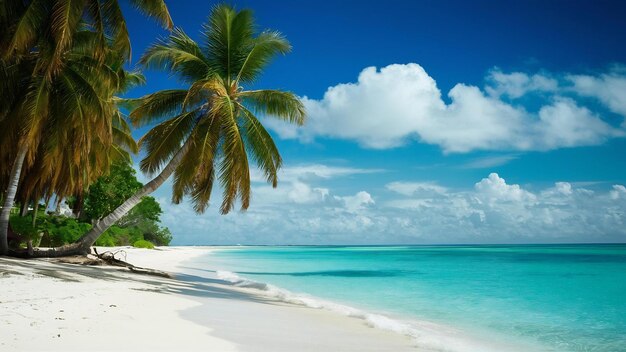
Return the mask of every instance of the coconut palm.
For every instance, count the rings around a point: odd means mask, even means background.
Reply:
[[[113,111],[110,117],[104,118],[100,115],[92,114],[79,118],[66,114],[64,105],[59,107],[61,118],[51,118],[42,133],[47,138],[39,146],[34,162],[25,169],[16,198],[21,204],[27,204],[31,201],[38,201],[42,196],[48,202],[54,194],[59,199],[69,196],[80,198],[88,186],[100,176],[108,172],[110,165],[117,161],[130,162],[130,152],[137,153],[137,145],[131,135],[130,127],[117,107],[119,99],[111,95],[111,91],[120,94],[129,87],[143,82],[143,77],[136,73],[128,73],[120,67],[115,71],[116,64],[106,66],[113,75],[109,84],[99,95]],[[70,61],[69,66],[76,64]]]
[[[0,150],[2,155],[12,154],[16,160],[8,177],[8,191],[6,196],[0,224],[5,232],[8,226],[9,210],[18,189],[18,181],[22,181],[20,188],[22,201],[37,200],[42,196],[50,197],[52,193],[62,197],[68,194],[79,194],[96,178],[106,172],[113,158],[120,154],[122,146],[134,152],[136,147],[130,134],[130,130],[117,108],[118,100],[112,94],[123,91],[131,84],[142,82],[142,77],[134,73],[127,73],[122,67],[124,60],[114,51],[110,50],[102,60],[95,58],[89,49],[97,38],[95,33],[86,30],[77,33],[71,50],[64,55],[64,62],[61,69],[49,79],[44,72],[16,80],[16,87],[23,91],[24,99],[17,99],[4,119],[0,120],[0,140],[8,146]],[[32,64],[37,65],[42,59],[33,54]],[[2,249],[6,251],[6,237],[2,237]],[[20,178],[22,168],[28,171]]]
[[[250,204],[250,181],[249,158],[254,161],[271,184],[276,188],[282,159],[274,142],[256,114],[271,116],[297,124],[303,124],[305,116],[303,104],[293,93],[276,90],[245,90],[243,84],[252,84],[275,55],[289,53],[290,45],[280,33],[267,30],[256,35],[252,14],[249,10],[237,11],[229,5],[220,5],[213,8],[203,32],[203,44],[199,45],[178,28],[167,39],[159,41],[148,49],[140,61],[145,67],[166,69],[188,85],[187,89],[163,90],[130,102],[134,109],[130,116],[136,126],[158,122],[139,142],[146,154],[140,165],[142,171],[155,177],[110,214],[103,218],[76,243],[56,249],[52,253],[35,252],[34,256],[64,255],[88,252],[90,247],[104,231],[122,217],[145,196],[155,190],[174,173],[172,201],[180,203],[185,195],[190,197],[196,211],[200,213],[207,208],[215,179],[219,182],[224,194],[220,212],[227,213],[233,209],[237,200],[244,211]]]
[[[92,59],[101,63],[105,60],[111,46],[123,58],[130,58],[130,42],[125,21],[117,0],[8,0],[0,2],[0,27],[4,29],[0,35],[0,93],[6,99],[0,104],[0,122],[5,126],[11,125],[14,137],[1,140],[6,144],[10,141],[12,145],[3,147],[0,159],[9,160],[0,171],[0,177],[8,180],[2,184],[7,186],[0,215],[0,254],[7,253],[7,233],[10,210],[13,204],[25,159],[27,164],[33,163],[49,113],[53,82],[64,68],[68,53],[78,40],[76,33],[87,26],[96,37],[88,48],[93,52]],[[173,25],[164,0],[131,0],[132,4],[149,16],[156,18],[169,28]],[[78,85],[66,86],[68,90],[81,90],[85,84],[79,83],[81,72],[75,70]],[[96,94],[87,90],[84,99],[98,98]],[[107,71],[95,71],[106,77]],[[85,116],[81,114],[72,116]]]

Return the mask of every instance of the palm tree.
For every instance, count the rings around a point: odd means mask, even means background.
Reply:
[[[175,29],[169,37],[151,46],[140,60],[147,67],[167,69],[188,85],[187,89],[159,91],[130,102],[134,109],[130,116],[136,126],[158,122],[140,141],[140,145],[147,153],[140,166],[143,172],[157,176],[111,213],[102,219],[76,243],[47,251],[34,252],[32,256],[50,256],[86,253],[99,236],[137,204],[142,198],[155,190],[174,173],[173,202],[180,203],[185,195],[190,196],[196,212],[202,213],[207,208],[215,178],[223,189],[222,213],[229,213],[238,200],[243,211],[250,205],[250,184],[249,161],[250,157],[263,172],[268,181],[276,188],[282,160],[274,142],[255,114],[267,115],[301,125],[305,120],[304,104],[292,93],[275,90],[245,90],[241,84],[252,84],[275,55],[289,53],[290,45],[280,33],[267,30],[256,35],[251,10],[237,11],[229,5],[218,5],[212,9],[208,24],[204,25],[203,36],[204,44],[200,46],[179,29]]]
[[[111,56],[107,61],[106,68],[111,75],[106,85],[100,87],[99,97],[112,112],[111,116],[92,113],[88,114],[84,111],[82,116],[78,117],[67,113],[65,100],[74,93],[63,95],[56,95],[51,104],[64,103],[58,107],[58,114],[49,120],[42,134],[47,138],[40,143],[33,164],[25,167],[16,198],[22,205],[34,201],[36,205],[42,195],[48,202],[54,194],[59,200],[71,195],[80,198],[88,186],[100,176],[108,172],[110,165],[117,161],[131,161],[129,152],[136,153],[138,148],[125,117],[116,106],[121,100],[111,95],[113,92],[119,94],[131,87],[143,83],[143,76],[137,73],[125,71],[121,66],[122,62],[119,57]],[[76,102],[81,104],[82,111],[88,109],[87,102],[81,102],[78,95]],[[99,75],[87,76],[87,80],[103,80]],[[71,61],[65,65],[70,68],[78,63]],[[63,87],[57,87],[53,90],[61,92]],[[68,82],[59,79],[54,81]],[[59,77],[66,78],[62,73]]]
[[[68,194],[82,193],[89,183],[108,170],[113,158],[130,156],[120,148],[136,151],[136,146],[130,134],[130,129],[117,108],[119,101],[113,94],[124,90],[132,84],[143,82],[141,75],[124,71],[122,67],[124,61],[115,51],[109,50],[102,60],[96,59],[90,49],[97,38],[94,32],[81,31],[76,34],[71,50],[65,54],[62,68],[50,79],[43,73],[28,76],[26,71],[16,81],[16,86],[24,92],[23,100],[17,99],[7,116],[0,121],[0,140],[16,143],[19,147],[3,149],[2,154],[18,153],[9,177],[9,185],[0,223],[3,230],[7,229],[11,207],[21,179],[22,201],[37,200],[42,196],[50,197],[52,193],[62,197]],[[31,62],[34,67],[43,59],[33,54]],[[6,237],[2,237],[2,249],[7,252]],[[20,177],[22,168],[30,172]]]
[[[16,138],[9,138],[14,144],[2,149],[1,160],[12,159],[0,172],[0,176],[6,179],[7,190],[3,199],[4,203],[0,216],[0,255],[8,252],[7,242],[8,222],[25,160],[31,165],[42,138],[42,132],[48,116],[52,81],[63,71],[67,54],[77,40],[76,34],[81,28],[89,27],[96,37],[89,49],[93,51],[94,60],[100,62],[105,60],[111,46],[125,59],[130,58],[130,42],[125,21],[117,0],[7,0],[0,2],[0,27],[4,29],[0,36],[0,85],[0,93],[7,101],[0,103],[0,123],[11,124]],[[157,19],[170,29],[172,26],[171,18],[163,0],[131,0],[132,4],[146,14]],[[81,89],[81,84],[66,89]],[[11,153],[15,158],[8,158],[6,153]],[[106,76],[106,72],[100,71],[101,75]],[[94,94],[85,95],[93,98]]]

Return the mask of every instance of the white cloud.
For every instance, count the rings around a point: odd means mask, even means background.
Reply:
[[[376,204],[369,192],[361,191],[352,196],[345,196],[341,197],[336,195],[335,199],[342,201],[345,205],[345,209],[350,212],[357,212],[361,210],[370,205]]]
[[[474,159],[462,165],[461,164],[461,168],[468,169],[477,169],[490,168],[498,166],[504,165],[514,160],[518,159],[519,155],[499,155],[497,156],[491,156],[479,158]]]
[[[550,187],[532,192],[519,185],[506,182],[505,178],[494,172],[469,187],[454,190],[431,182],[398,181],[385,184],[385,191],[380,194],[367,190],[346,194],[337,193],[330,187],[321,187],[322,178],[305,181],[301,179],[280,184],[278,190],[262,184],[254,184],[252,205],[246,213],[236,212],[223,216],[213,207],[204,215],[196,216],[190,204],[173,205],[169,203],[169,195],[157,198],[164,208],[163,221],[175,235],[175,244],[230,244],[235,243],[266,244],[396,243],[556,242],[597,241],[622,241],[626,239],[626,187],[618,184],[609,189],[593,191],[575,183],[558,182]],[[589,185],[600,188],[599,184]]]
[[[582,75],[570,75],[566,78],[573,83],[573,91],[580,95],[597,98],[601,102],[610,108],[614,112],[626,117],[626,68],[619,67],[612,70],[608,73],[602,74],[598,76]]]
[[[515,184],[509,184],[499,175],[493,173],[475,184],[474,191],[449,191],[431,198],[407,197],[384,202],[385,206],[395,209],[394,214],[408,213],[413,215],[410,222],[403,227],[406,231],[419,232],[419,239],[427,236],[449,240],[455,237],[456,241],[479,242],[512,242],[597,241],[623,241],[626,237],[626,231],[623,227],[626,219],[626,202],[615,202],[616,199],[626,198],[626,187],[615,185],[611,191],[599,193],[573,185],[567,182],[556,182],[554,186],[535,194]]]
[[[433,182],[404,182],[398,181],[387,184],[385,187],[390,190],[397,193],[404,195],[410,196],[418,193],[422,194],[427,193],[425,194],[437,193],[442,194],[447,192],[447,188],[440,186]]]
[[[345,167],[330,166],[321,164],[307,164],[305,165],[300,165],[289,167],[284,167],[281,171],[282,177],[287,180],[317,178],[327,179],[363,174],[383,172],[385,170],[377,169],[368,169]]]
[[[288,193],[288,198],[292,201],[296,203],[315,203],[320,202],[325,200],[329,193],[329,190],[326,188],[312,188],[308,185],[302,182],[296,181],[290,185]]]
[[[623,136],[624,132],[613,128],[603,121],[596,115],[586,108],[577,106],[573,100],[562,98],[557,100],[551,105],[542,107],[539,113],[540,121],[537,126],[541,133],[540,143],[544,145],[542,149],[554,149],[560,147],[571,147],[579,145],[592,145],[599,144],[611,137]]]
[[[302,164],[300,165],[283,167],[279,173],[279,178],[278,187],[274,188],[266,184],[266,181],[262,174],[256,169],[251,169],[251,179],[255,184],[252,195],[254,203],[261,202],[268,204],[294,203],[299,204],[312,204],[324,202],[328,200],[330,195],[330,190],[325,187],[317,187],[311,186],[311,182],[323,180],[329,180],[337,178],[363,174],[375,173],[385,171],[380,169],[368,169],[332,166],[321,164]]]
[[[475,188],[478,194],[478,196],[490,202],[505,201],[519,202],[526,201],[536,201],[536,195],[524,190],[517,184],[510,185],[506,183],[505,179],[501,178],[497,173],[491,173],[488,178],[484,178],[479,182],[475,184]]]
[[[507,96],[513,99],[519,98],[531,92],[553,92],[557,91],[559,83],[556,79],[540,74],[529,75],[522,72],[505,73],[497,69],[491,71],[487,77],[488,85],[485,89],[490,95],[496,97]]]
[[[444,101],[435,81],[419,64],[389,65],[378,70],[374,67],[365,68],[360,74],[356,83],[343,83],[329,88],[321,100],[303,98],[309,117],[307,124],[301,128],[295,128],[274,120],[267,120],[268,125],[283,138],[297,138],[305,142],[314,140],[317,136],[353,140],[365,147],[382,149],[400,146],[412,140],[438,145],[446,152],[467,152],[475,150],[545,150],[575,146],[600,144],[607,139],[624,135],[622,130],[612,127],[601,119],[599,115],[584,107],[578,106],[577,101],[559,96],[572,90],[559,86],[557,79],[542,75],[528,75],[521,73],[506,74],[499,71],[492,71],[488,79],[490,83],[485,92],[475,86],[460,84],[455,85],[448,94],[450,104]],[[502,96],[517,98],[533,92],[551,93],[536,112],[528,111],[522,106],[502,100]],[[623,94],[615,90],[622,84],[605,79],[596,83],[608,85],[602,101],[620,110]],[[582,95],[586,90],[578,89]]]
[[[610,195],[611,199],[616,200],[616,199],[620,199],[624,197],[626,197],[626,187],[625,187],[622,185],[613,185],[613,189],[611,190]]]
[[[558,194],[567,195],[571,195],[572,193],[572,187],[570,183],[566,182],[559,182],[555,183],[555,189]]]

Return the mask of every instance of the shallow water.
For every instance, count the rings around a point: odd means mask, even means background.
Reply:
[[[234,282],[270,283],[270,289],[287,298],[300,297],[299,303],[335,309],[344,309],[346,314],[366,319],[373,326],[390,329],[413,336],[417,344],[432,350],[467,351],[514,349],[525,350],[572,351],[626,351],[626,245],[523,245],[515,246],[494,245],[486,246],[256,247],[247,247],[220,249],[200,260],[203,267],[221,272],[221,276]],[[267,290],[267,285],[248,285]]]

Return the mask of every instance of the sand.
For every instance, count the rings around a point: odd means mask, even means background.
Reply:
[[[210,277],[197,275],[185,262],[197,256],[207,254],[212,249],[205,247],[168,247],[155,250],[124,248],[128,262],[135,265],[167,271],[175,275],[174,279],[136,274],[120,268],[98,266],[94,267],[56,263],[49,260],[34,260],[26,261],[0,257],[0,351],[274,351],[416,351],[408,337],[367,326],[363,320],[343,316],[329,311],[285,303],[251,289],[236,287],[225,281]]]

